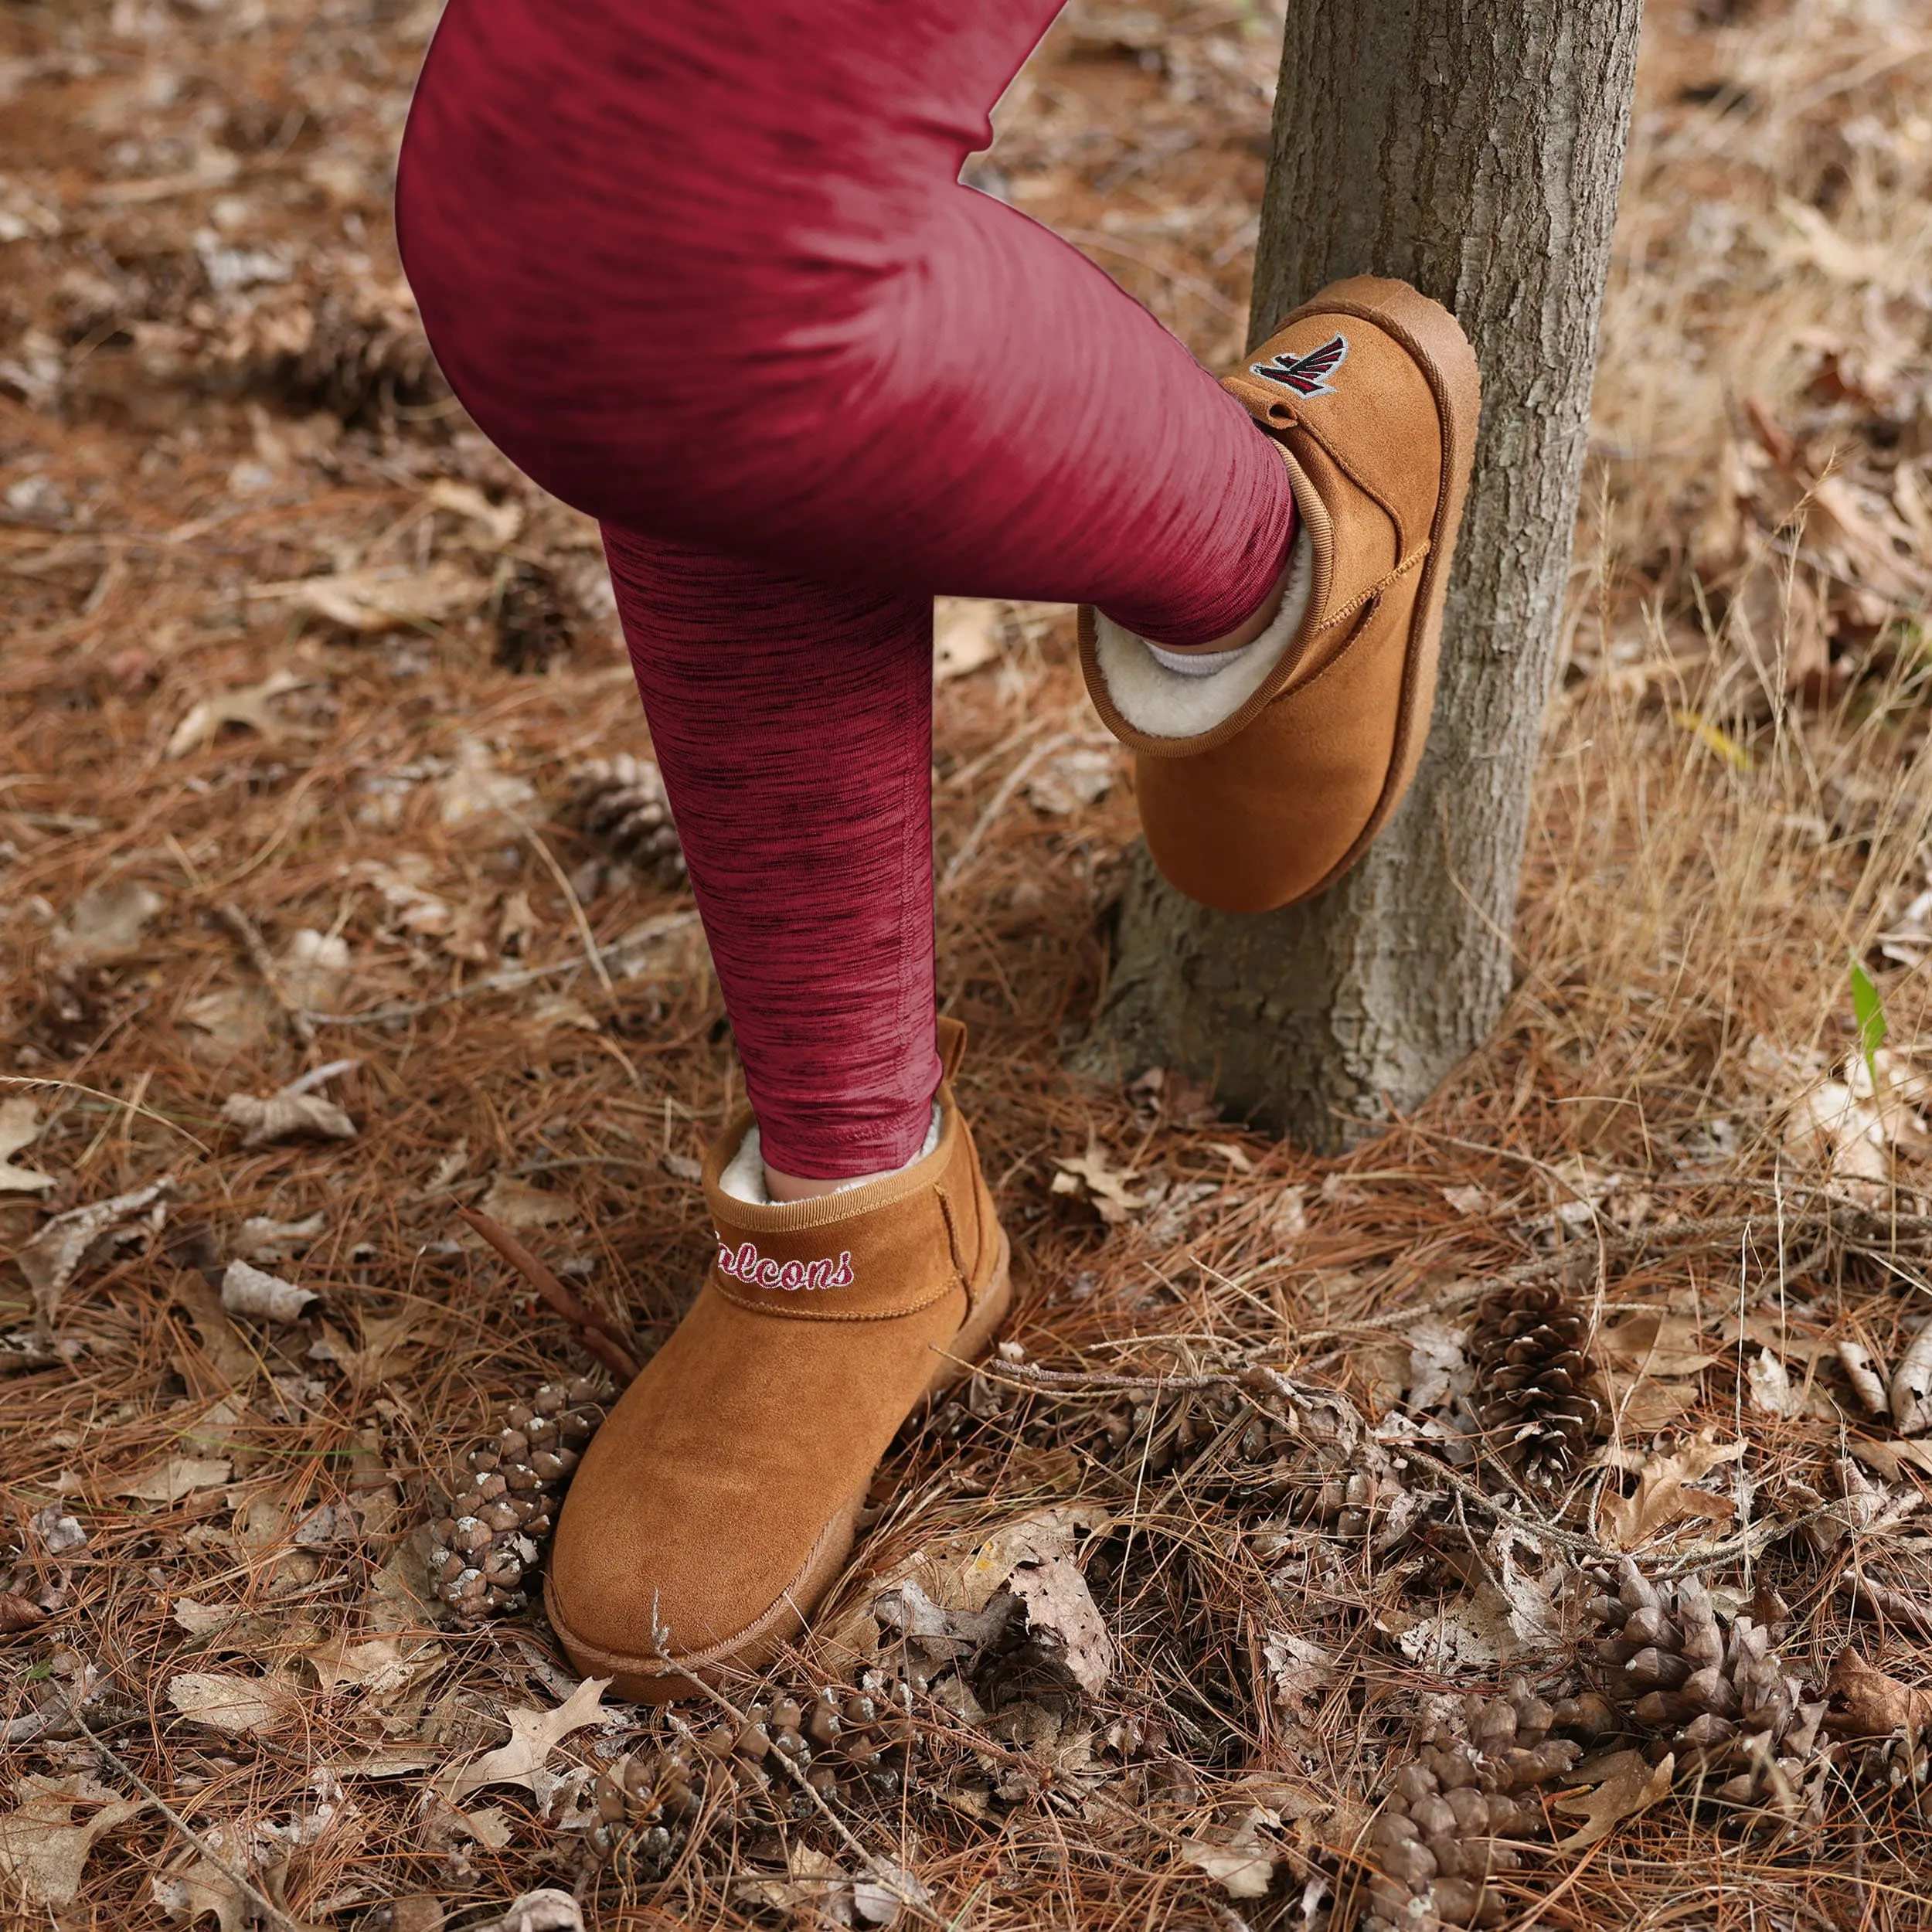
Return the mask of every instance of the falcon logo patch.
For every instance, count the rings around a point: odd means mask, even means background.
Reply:
[[[1321,346],[1301,356],[1279,354],[1267,362],[1250,365],[1250,373],[1291,389],[1306,399],[1335,393],[1329,379],[1346,357],[1348,345],[1345,338],[1338,332]]]

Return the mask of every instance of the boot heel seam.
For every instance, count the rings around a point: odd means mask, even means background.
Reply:
[[[957,1284],[964,1290],[967,1303],[967,1315],[969,1319],[975,1304],[970,1272],[965,1266],[954,1209],[948,1194],[943,1185],[935,1184],[934,1189],[947,1233],[950,1252]]]

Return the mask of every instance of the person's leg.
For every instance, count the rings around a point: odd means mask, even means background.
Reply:
[[[1182,647],[1209,646],[1270,615],[1293,526],[1293,499],[1275,451],[1176,341],[1088,262],[1027,217],[957,182],[961,159],[988,138],[987,111],[1053,12],[1052,0],[991,0],[972,10],[872,0],[794,0],[788,5],[594,0],[563,18],[533,0],[454,0],[432,47],[400,166],[397,219],[404,257],[438,356],[481,425],[543,485],[604,519],[624,624],[774,1171],[821,1184],[861,1177],[920,1145],[933,1092],[931,932],[928,847],[924,601],[934,590],[1097,601],[1145,635]]]
[[[1279,585],[1294,524],[1294,498],[1278,454],[1181,344],[1085,258],[1027,216],[957,181],[964,156],[989,140],[988,109],[1056,9],[1055,0],[590,0],[562,14],[542,0],[453,0],[430,52],[400,167],[397,216],[405,262],[444,368],[482,427],[529,474],[603,521],[815,578],[889,588],[1095,603],[1143,637],[1185,647],[1218,642],[1252,617]]]
[[[653,739],[736,1038],[774,1199],[808,1191],[785,1183],[850,1179],[897,1168],[918,1154],[927,1136],[940,1068],[935,1049],[932,850],[930,826],[931,600],[903,591],[850,592],[779,575],[758,564],[611,529],[605,532],[607,556]]]

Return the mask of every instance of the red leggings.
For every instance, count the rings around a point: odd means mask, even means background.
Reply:
[[[1013,208],[958,183],[964,158],[990,141],[988,111],[1057,9],[1042,0],[451,0],[426,62],[398,168],[398,233],[407,271],[442,367],[480,427],[543,488],[600,519],[627,639],[771,1166],[821,1179],[898,1165],[920,1147],[936,1083],[930,824],[930,599],[935,593],[1095,603],[1143,636],[1183,645],[1231,631],[1262,602],[1286,557],[1294,514],[1283,466],[1245,415],[1167,332],[1077,252]]]

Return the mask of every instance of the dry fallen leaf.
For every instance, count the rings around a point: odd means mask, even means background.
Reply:
[[[934,623],[935,682],[944,683],[968,674],[995,660],[1001,655],[1000,605],[988,600],[943,597],[936,599]]]
[[[1718,1466],[1743,1458],[1746,1444],[1741,1440],[1718,1444],[1711,1430],[1706,1432],[1674,1452],[1652,1454],[1638,1467],[1637,1493],[1629,1498],[1607,1495],[1599,1506],[1599,1531],[1614,1548],[1635,1550],[1678,1522],[1699,1518],[1719,1522],[1728,1522],[1736,1512],[1731,1498],[1689,1487]]]
[[[1675,1756],[1668,1754],[1653,1767],[1636,1750],[1618,1752],[1597,1768],[1605,1774],[1591,1791],[1553,1801],[1555,1810],[1585,1821],[1577,1830],[1556,1843],[1559,1851],[1580,1851],[1608,1836],[1617,1825],[1648,1809],[1668,1794],[1675,1768]]]
[[[1816,1080],[1789,1101],[1784,1111],[1783,1132],[1785,1147],[1794,1156],[1823,1169],[1828,1183],[1846,1197],[1869,1207],[1883,1205],[1891,1184],[1894,1149],[1924,1145],[1926,1128],[1912,1107],[1924,1091],[1924,1083],[1899,1056],[1881,1047],[1872,1055],[1869,1066],[1862,1053],[1854,1054],[1844,1065],[1842,1078]],[[1760,1073],[1777,1057],[1774,1049],[1757,1056],[1757,1069]]]
[[[242,725],[272,740],[289,735],[313,736],[287,723],[270,709],[276,699],[317,682],[315,679],[283,669],[258,683],[210,696],[196,703],[182,719],[168,742],[165,755],[171,758],[185,756],[216,740],[225,726]]]
[[[0,1634],[16,1634],[34,1628],[44,1620],[45,1613],[27,1597],[12,1590],[0,1590]]]
[[[1893,1374],[1889,1391],[1889,1400],[1894,1424],[1902,1435],[1915,1436],[1932,1433],[1932,1324],[1928,1324],[1906,1349]]]
[[[439,1666],[447,1654],[440,1645],[390,1634],[359,1640],[339,1634],[304,1652],[305,1659],[315,1671],[325,1696],[347,1689],[358,1690],[378,1705],[393,1696],[421,1677]]]
[[[502,1850],[510,1843],[514,1834],[509,1814],[500,1806],[492,1805],[455,1814],[461,1821],[464,1831],[487,1850]]]
[[[1690,1317],[1647,1313],[1632,1315],[1599,1332],[1598,1349],[1608,1361],[1643,1376],[1678,1377],[1695,1375],[1723,1359],[1702,1340],[1702,1325]]]
[[[320,1212],[298,1221],[284,1222],[265,1216],[250,1216],[243,1221],[235,1242],[235,1248],[242,1258],[253,1264],[278,1263],[304,1250],[325,1230],[326,1215]]]
[[[370,885],[379,893],[394,917],[391,923],[398,931],[425,937],[437,937],[450,932],[457,916],[449,900],[428,889],[426,882],[435,873],[433,862],[422,854],[407,853],[400,855],[393,865],[366,860],[346,869],[346,876]]]
[[[523,526],[524,512],[522,505],[511,499],[494,505],[476,486],[447,477],[435,479],[425,494],[424,501],[429,505],[469,519],[486,532],[492,546],[499,549],[513,543]]]
[[[1335,1679],[1335,1658],[1332,1652],[1308,1640],[1292,1634],[1269,1632],[1263,1641],[1263,1657],[1270,1679],[1274,1703],[1301,1722],[1308,1722]]]
[[[0,1192],[35,1192],[55,1186],[55,1177],[35,1169],[13,1164],[11,1156],[36,1140],[39,1131],[39,1109],[33,1101],[21,1096],[0,1103]]]
[[[594,1033],[602,1031],[599,1020],[580,1002],[568,994],[551,994],[538,999],[529,1015],[532,1024],[550,1029],[567,1029]]]
[[[352,975],[353,961],[346,940],[338,934],[325,934],[308,927],[292,932],[276,963],[277,976],[287,998],[298,1007],[319,1011],[330,1009],[341,996]]]
[[[512,1784],[534,1790],[533,1775],[544,1769],[551,1750],[576,1730],[604,1721],[601,1698],[611,1680],[588,1679],[580,1683],[563,1704],[549,1711],[528,1709],[506,1710],[504,1715],[511,1732],[510,1741],[464,1767],[453,1767],[438,1781],[438,1787],[452,1803],[459,1802],[473,1791],[491,1784]]]
[[[498,770],[488,747],[467,737],[457,744],[454,768],[437,784],[440,822],[447,828],[459,828],[480,821],[499,820],[535,800],[535,787],[522,777]]]
[[[1108,1152],[1097,1141],[1090,1140],[1086,1152],[1080,1156],[1057,1158],[1051,1191],[1057,1194],[1087,1196],[1104,1223],[1117,1226],[1145,1204],[1143,1197],[1130,1192],[1125,1183],[1132,1176],[1111,1166]]]
[[[438,561],[420,572],[400,566],[376,566],[256,587],[251,597],[284,598],[346,628],[369,635],[406,627],[431,626],[481,604],[490,593],[488,580],[451,563]]]
[[[243,1130],[243,1148],[252,1148],[286,1139],[310,1138],[343,1140],[355,1138],[359,1131],[351,1117],[338,1106],[312,1090],[357,1064],[346,1059],[315,1069],[270,1095],[260,1097],[239,1094],[228,1096],[222,1105],[221,1118]]]
[[[1829,1707],[1823,1723],[1835,1736],[1876,1740],[1903,1731],[1909,1736],[1921,1731],[1932,1736],[1932,1689],[1910,1685],[1869,1665],[1855,1651],[1847,1648],[1835,1662],[1826,1686]]]
[[[46,1505],[30,1519],[30,1526],[45,1554],[56,1557],[86,1546],[90,1539],[87,1533],[79,1521],[56,1503]]]
[[[1450,1598],[1396,1632],[1396,1648],[1411,1662],[1437,1677],[1448,1679],[1491,1674],[1525,1648],[1512,1627],[1510,1601],[1498,1590],[1486,1583],[1474,1593],[1464,1593]]]
[[[56,1908],[72,1903],[80,1889],[86,1861],[97,1838],[147,1808],[145,1801],[128,1801],[83,1774],[59,1779],[31,1775],[19,1778],[14,1788],[22,1803],[15,1812],[0,1815],[0,1877],[35,1908]],[[73,1822],[74,1808],[86,1803],[100,1806],[80,1823]]]
[[[295,1321],[319,1298],[314,1291],[296,1285],[237,1259],[229,1263],[222,1281],[221,1301],[225,1312],[283,1323]]]
[[[135,1499],[171,1505],[196,1491],[220,1487],[231,1480],[232,1464],[227,1458],[175,1457],[143,1475],[115,1486],[111,1493]]]
[[[920,1879],[903,1866],[888,1862],[875,1862],[869,1876],[855,1877],[852,1889],[854,1909],[864,1923],[883,1928],[895,1925],[908,1903],[916,1909],[930,1906],[930,1892]]]
[[[1192,1838],[1182,1842],[1182,1856],[1219,1884],[1228,1897],[1240,1899],[1260,1899],[1270,1890],[1274,1874],[1277,1849],[1259,1835],[1259,1827],[1269,1821],[1268,1815],[1259,1808],[1250,1808],[1225,1836],[1216,1842]]]
[[[1747,1364],[1747,1376],[1753,1410],[1786,1420],[1804,1413],[1807,1396],[1802,1385],[1794,1386],[1782,1361],[1767,1348]]]
[[[14,1257],[33,1292],[36,1312],[43,1321],[50,1321],[63,1291],[85,1261],[158,1230],[165,1219],[166,1200],[174,1190],[172,1176],[166,1176],[145,1188],[67,1211],[46,1221]]]
[[[1835,1354],[1862,1406],[1871,1416],[1885,1416],[1889,1409],[1886,1380],[1868,1349],[1854,1339],[1843,1337],[1835,1344]]]
[[[577,1205],[568,1196],[540,1189],[514,1177],[499,1174],[478,1205],[479,1212],[508,1228],[529,1230],[546,1228],[577,1217]]]
[[[321,1334],[309,1351],[311,1359],[334,1362],[342,1366],[357,1388],[369,1388],[379,1384],[390,1372],[391,1359],[408,1340],[424,1336],[425,1321],[420,1311],[408,1311],[388,1318],[362,1312],[358,1315],[362,1345],[357,1348],[326,1321],[321,1325]]]
[[[519,1896],[502,1914],[495,1919],[470,1925],[464,1932],[584,1932],[584,1922],[580,1906],[572,1894],[555,1888],[544,1888]]]
[[[1404,1379],[1409,1407],[1418,1413],[1441,1409],[1472,1391],[1476,1376],[1464,1352],[1469,1338],[1468,1328],[1437,1318],[1427,1317],[1411,1325],[1405,1333],[1408,1347]]]
[[[1005,1587],[1015,1568],[1022,1563],[1044,1563],[1072,1556],[1082,1535],[1090,1539],[1105,1532],[1113,1520],[1107,1512],[1091,1504],[1067,1504],[1047,1509],[1016,1519],[975,1543],[963,1564],[942,1563],[927,1585],[937,1600],[945,1607],[980,1611]]]
[[[1115,1664],[1114,1645],[1081,1572],[1070,1560],[1057,1557],[1039,1564],[1022,1563],[1014,1569],[1005,1583],[1024,1608],[1029,1637],[1051,1651],[1087,1696],[1098,1698]]]
[[[834,1859],[809,1845],[801,1844],[789,1848],[784,1877],[747,1878],[733,1886],[734,1896],[743,1903],[785,1914],[804,1923],[850,1925],[850,1875]]]
[[[1621,1430],[1628,1436],[1648,1439],[1676,1427],[1702,1404],[1702,1392],[1699,1381],[1691,1378],[1659,1379],[1642,1376],[1629,1376],[1607,1369],[1604,1374],[1606,1388]]]
[[[299,1715],[303,1707],[298,1688],[291,1679],[278,1677],[254,1678],[226,1672],[189,1672],[170,1677],[165,1689],[172,1707],[190,1722],[236,1735],[263,1735],[283,1726]]]
[[[77,902],[64,920],[53,928],[50,946],[56,961],[66,966],[103,964],[128,957],[138,951],[145,927],[165,908],[167,902],[160,893],[135,880],[122,877],[94,887]]]
[[[150,1882],[154,1903],[172,1920],[194,1927],[210,1913],[217,1918],[219,1932],[243,1932],[256,1920],[254,1904],[228,1874],[205,1855],[177,1873],[157,1873]]]
[[[1054,816],[1068,816],[1098,802],[1111,788],[1117,772],[1113,752],[1097,747],[1075,746],[1043,762],[1027,780],[1026,787],[1029,801],[1037,809]]]

